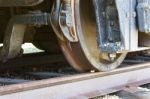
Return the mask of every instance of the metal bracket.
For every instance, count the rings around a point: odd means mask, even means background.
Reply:
[[[62,2],[59,18],[59,23],[61,30],[67,39],[72,42],[78,41],[74,28],[73,18],[72,14],[73,15],[72,13],[71,0],[62,0]]]
[[[0,7],[12,7],[25,6],[34,6],[39,4],[43,2],[45,0],[0,0]]]
[[[136,9],[137,1],[135,0],[125,0],[127,1],[121,0],[115,0],[117,9],[118,11],[119,20],[121,35],[122,40],[123,44],[123,48],[124,46],[123,50],[128,51],[136,51],[138,48],[138,31],[137,24],[136,15],[137,17],[136,13]]]
[[[96,17],[97,31],[98,38],[97,40],[100,50],[107,53],[116,53],[118,51],[122,50],[121,33],[120,34],[119,23],[117,9],[115,3],[115,1],[113,0],[93,0],[93,5],[94,3]]]
[[[54,4],[51,16],[51,24],[55,32],[59,39],[64,40],[65,40],[65,38],[71,42],[77,42],[78,40],[75,30],[74,22],[73,18],[72,7],[72,1],[70,0],[56,0],[55,4]]]
[[[138,48],[138,31],[136,15],[136,9],[137,1],[135,0],[125,0],[127,1],[121,0],[99,0],[93,0],[93,1],[95,8],[97,25],[98,41],[99,46],[101,51],[103,51],[109,53],[113,53],[125,51],[136,51]]]
[[[6,33],[5,31],[3,46],[1,50],[0,51],[0,60],[6,61],[5,60],[13,58],[19,55],[21,51],[21,46],[23,42],[24,35],[27,25],[39,26],[42,25],[48,25],[49,14],[45,13],[31,13],[33,14],[20,15],[13,17],[9,22],[7,26]]]

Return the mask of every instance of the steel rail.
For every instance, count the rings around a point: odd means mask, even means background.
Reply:
[[[90,73],[77,75],[71,76],[54,78],[46,80],[36,81],[27,83],[12,85],[8,86],[0,87],[0,99],[11,99],[9,98],[18,99],[66,99],[85,99],[101,95],[103,95],[123,90],[124,89],[129,86],[135,87],[149,83],[150,83],[150,62],[146,63],[137,65],[129,66],[109,72]]]

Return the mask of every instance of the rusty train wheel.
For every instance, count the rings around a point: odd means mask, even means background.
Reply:
[[[79,41],[81,45],[81,47],[86,57],[89,62],[90,63],[91,63],[93,67],[100,71],[108,71],[114,69],[120,65],[126,56],[127,52],[121,53],[122,54],[117,54],[116,59],[112,61],[105,59],[105,56],[108,56],[103,53],[103,51],[102,53],[98,47],[97,41],[96,26],[96,21],[93,6],[92,0],[74,0],[74,5],[75,11],[74,9],[75,17],[75,24],[77,32],[79,39]]]
[[[73,67],[79,71],[88,71],[92,69],[94,69],[100,71],[107,71],[112,70],[119,66],[127,55],[127,52],[121,53],[116,55],[115,59],[113,61],[108,58],[108,54],[104,53],[100,51],[100,48],[98,48],[97,40],[96,25],[96,20],[93,7],[92,0],[71,0],[72,4],[73,18],[75,25],[74,23],[74,28],[78,37],[79,41],[74,43],[75,42],[70,42],[67,40],[59,40],[59,43],[64,54],[69,62]]]

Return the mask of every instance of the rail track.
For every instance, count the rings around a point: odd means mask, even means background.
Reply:
[[[47,68],[47,66],[42,66],[42,70],[37,66],[38,67],[35,71],[35,65],[34,67],[30,66],[26,69],[25,68],[20,71],[21,70],[14,70],[6,72],[1,72],[0,75],[0,99],[11,99],[9,98],[18,99],[71,99],[85,99],[92,98],[109,94],[117,92],[127,92],[132,93],[136,91],[137,90],[138,92],[138,87],[144,85],[149,84],[150,82],[150,62],[148,62],[150,58],[146,56],[140,56],[135,59],[130,58],[125,60],[121,67],[113,71],[107,72],[95,72],[91,70],[91,72],[83,73],[76,72],[74,69],[68,67],[64,67],[58,66],[57,68],[54,66],[55,69],[51,70],[52,66],[49,67],[51,68]],[[45,65],[46,64],[61,62],[63,60],[59,60],[48,63],[44,61]],[[28,58],[23,61],[29,65],[27,61],[24,61],[29,59],[29,55]],[[43,55],[43,57],[47,57],[44,54]],[[33,54],[32,58],[35,57]],[[50,59],[52,58],[51,56]],[[15,72],[18,71],[20,72]]]

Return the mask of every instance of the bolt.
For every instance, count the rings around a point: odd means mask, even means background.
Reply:
[[[136,14],[135,10],[132,14],[132,15],[135,19],[136,16]]]
[[[117,53],[109,53],[109,57],[111,61],[114,61],[117,55],[115,54]]]

